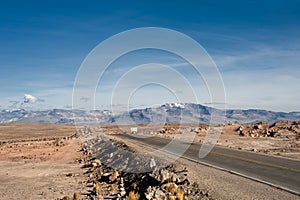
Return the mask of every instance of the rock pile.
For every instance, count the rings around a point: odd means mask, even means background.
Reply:
[[[153,132],[153,134],[155,134],[159,136],[171,136],[171,137],[175,135],[176,134],[186,133],[191,132],[200,135],[204,135],[207,133],[209,126],[210,125],[206,125],[202,124],[197,126],[190,128],[192,127],[183,126],[181,127],[177,125],[177,126],[172,125],[174,126],[169,125],[165,126],[157,131]]]
[[[206,126],[202,125],[202,126],[194,128],[191,128],[190,132],[193,132],[197,134],[206,134],[207,130],[208,130],[208,126]]]
[[[90,189],[88,194],[82,195],[84,199],[89,200],[112,199],[116,199],[133,200],[137,199],[158,200],[167,200],[204,199],[202,198],[209,199],[208,193],[201,192],[198,185],[195,183],[191,184],[187,176],[188,172],[187,169],[182,169],[178,170],[173,164],[166,164],[166,161],[151,156],[137,154],[124,143],[116,141],[111,141],[102,137],[94,137],[94,138],[85,142],[82,149],[89,157],[85,160],[81,160],[82,166],[87,169],[86,174],[88,178],[87,185]]]
[[[243,125],[237,128],[236,130],[240,136],[261,137],[285,137],[289,138],[291,137],[295,137],[295,139],[299,140],[300,126],[300,122],[299,122],[278,121],[278,122],[271,124],[270,124],[263,122],[255,124],[247,125]]]
[[[178,129],[174,128],[163,127],[165,128],[161,128],[158,132],[158,134],[177,134],[178,133]]]

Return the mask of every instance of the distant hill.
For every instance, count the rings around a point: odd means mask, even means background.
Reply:
[[[248,123],[255,123],[264,121],[271,123],[281,120],[294,121],[300,121],[300,112],[291,112],[287,113],[283,112],[275,112],[264,110],[251,109],[247,110],[221,110],[199,104],[187,103],[167,103],[157,107],[138,109],[134,109],[130,111],[114,115],[111,111],[105,110],[84,111],[82,110],[71,110],[57,109],[41,111],[31,111],[22,109],[10,111],[4,110],[0,111],[0,123],[19,122],[49,123],[58,124],[72,124],[75,122],[81,124],[111,124],[115,123],[122,124],[130,124],[167,123],[210,123],[212,114],[214,117],[214,121],[221,121],[225,113],[225,123],[239,123],[243,124]]]

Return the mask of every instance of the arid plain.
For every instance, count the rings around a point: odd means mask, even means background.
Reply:
[[[93,171],[95,158],[84,148],[83,141],[75,127],[71,125],[37,124],[24,123],[9,123],[0,125],[0,182],[0,199],[67,199],[67,196],[81,199],[104,199],[117,197],[121,190],[111,191],[119,186],[120,177],[124,176],[125,181],[127,175],[121,173],[116,175],[114,170],[109,170],[95,165],[97,169],[105,172],[102,177],[97,179],[99,171]],[[188,180],[194,187],[180,185],[184,194],[177,197],[175,192],[174,199],[254,199],[260,198],[267,199],[273,199],[277,196],[286,199],[296,199],[300,197],[273,187],[237,176],[229,173],[190,162],[180,158],[175,163],[170,173],[184,169]],[[299,133],[299,122],[280,122],[273,124],[267,124],[263,123],[251,125],[224,125],[218,144],[230,148],[289,157],[299,159],[300,152]],[[202,142],[209,125],[167,125],[163,126],[155,125],[139,125],[138,134],[172,138],[177,134],[182,136],[190,132],[196,133],[195,142]],[[130,131],[131,126],[125,126],[119,127],[110,125],[101,127],[89,127],[89,132],[95,133],[104,132],[115,143],[120,142],[119,146],[129,151],[143,152],[148,149],[132,142],[115,138],[114,134],[122,134]],[[125,184],[126,193],[120,199],[135,199],[138,195],[151,196],[151,192],[143,194],[131,193],[132,187]],[[101,182],[105,174],[115,175],[118,177],[115,181]],[[101,190],[94,191],[98,183]],[[109,191],[117,196],[107,194]],[[155,191],[151,198],[155,199]],[[148,151],[152,151],[149,146]],[[174,197],[166,196],[170,199]]]

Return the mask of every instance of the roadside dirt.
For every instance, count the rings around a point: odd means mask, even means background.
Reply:
[[[75,161],[83,157],[82,152],[79,152],[81,145],[81,140],[77,138],[69,138],[73,134],[74,128],[70,126],[44,125],[21,124],[0,125],[0,140],[6,142],[1,144],[0,149],[0,199],[10,200],[11,199],[56,199],[68,195],[72,196],[76,192],[85,192],[84,184],[85,178],[79,164]],[[6,134],[8,129],[11,134]]]

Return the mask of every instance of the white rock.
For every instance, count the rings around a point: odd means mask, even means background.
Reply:
[[[156,168],[156,163],[154,159],[155,158],[151,158],[150,164],[150,168],[153,169],[155,166]]]

